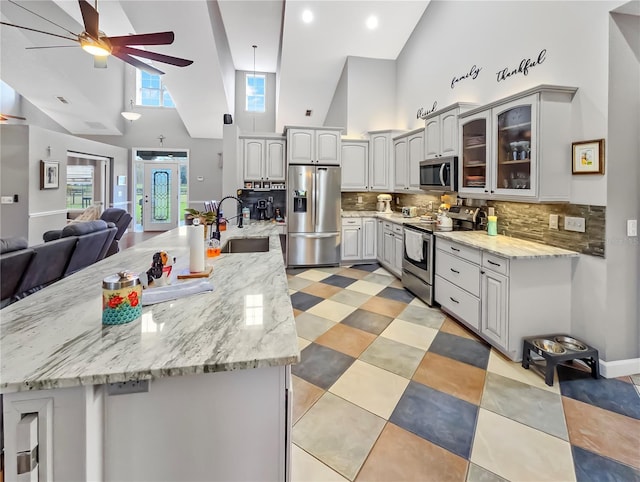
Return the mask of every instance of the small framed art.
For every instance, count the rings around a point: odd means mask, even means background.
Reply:
[[[572,174],[604,174],[604,138],[598,140],[582,141],[572,143]]]
[[[41,160],[40,167],[40,189],[59,189],[59,162],[55,161]]]

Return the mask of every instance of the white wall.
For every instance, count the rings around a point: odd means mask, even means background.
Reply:
[[[348,124],[348,115],[349,111],[348,106],[348,95],[349,87],[348,82],[350,66],[349,65],[349,58],[346,59],[343,69],[323,124],[325,126],[343,126],[346,128]],[[349,136],[348,128],[347,131],[343,132],[343,136]],[[357,108],[361,106],[356,106]]]
[[[0,205],[0,237],[4,238],[13,237],[28,237],[28,231],[29,207],[28,203],[29,193],[29,170],[25,168],[29,163],[29,156],[28,141],[29,135],[27,126],[19,125],[0,125],[0,195],[5,196],[18,195],[18,203]]]

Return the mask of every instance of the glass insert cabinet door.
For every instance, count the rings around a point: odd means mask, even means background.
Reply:
[[[491,138],[490,140],[491,111],[485,111],[463,119],[461,124],[462,140],[462,164],[460,172],[459,182],[460,190],[467,192],[489,193],[489,188],[488,169],[491,151],[490,150]]]
[[[494,109],[495,141],[496,139],[495,152],[496,165],[492,188],[496,192],[503,192],[512,195],[530,196],[536,192],[536,132],[537,96],[534,95]]]
[[[143,225],[144,231],[165,231],[177,227],[179,219],[178,215],[179,201],[179,186],[178,163],[172,163],[144,162],[144,187],[142,203],[143,219]]]

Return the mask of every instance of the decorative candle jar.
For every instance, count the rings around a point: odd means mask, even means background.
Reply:
[[[140,317],[142,312],[142,286],[138,276],[130,272],[123,271],[105,278],[102,283],[103,291],[102,299],[103,299],[102,323],[105,325],[115,325],[128,323]]]

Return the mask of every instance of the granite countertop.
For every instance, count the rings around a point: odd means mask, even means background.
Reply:
[[[188,244],[186,228],[182,227],[159,235],[103,260],[5,308],[0,313],[0,348],[1,352],[0,393],[107,383],[241,369],[292,364],[300,360],[296,330],[278,232],[274,224],[255,222],[242,229],[232,226],[222,233],[222,243],[231,238],[269,236],[269,252],[224,254],[212,259],[213,271],[209,278],[215,291],[144,307],[142,317],[126,325],[102,326],[102,279],[123,269],[138,273],[149,269],[154,251],[165,250],[177,258],[175,269],[188,267]]]
[[[502,235],[490,236],[484,231],[453,231],[449,232],[436,232],[435,236],[451,240],[462,244],[481,249],[490,253],[497,255],[515,259],[531,259],[551,257],[578,257],[579,253],[572,251],[543,244]]]
[[[390,214],[377,212],[378,211],[343,211],[341,215],[342,218],[374,217],[384,219],[397,224],[415,223],[420,221],[420,217],[405,217],[399,212],[394,212]]]

